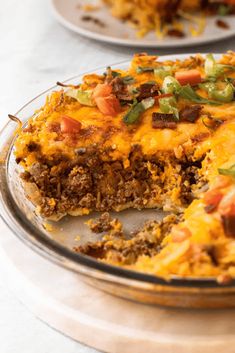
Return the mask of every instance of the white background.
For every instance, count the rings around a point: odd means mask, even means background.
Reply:
[[[94,42],[80,37],[61,27],[52,17],[48,0],[0,0],[0,127],[7,121],[7,113],[14,113],[29,100],[45,89],[51,86],[57,81],[61,81],[90,69],[128,59],[135,52],[134,48],[123,48]],[[62,352],[71,353],[92,353],[96,351],[69,339],[56,332],[38,320],[20,304],[16,298],[9,292],[1,278],[1,263],[0,266],[0,353],[58,353]],[[235,39],[212,44],[214,45],[193,48],[177,49],[176,53],[193,52],[222,52],[229,49],[235,50]],[[147,52],[158,54],[168,54],[172,51],[160,51],[156,49]]]

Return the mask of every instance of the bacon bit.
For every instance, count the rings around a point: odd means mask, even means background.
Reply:
[[[95,101],[97,99],[95,98],[105,97],[109,96],[112,92],[112,85],[106,84],[98,84],[95,88],[93,92],[93,97]]]
[[[132,102],[133,100],[133,94],[130,93],[127,88],[127,83],[126,85],[121,77],[114,77],[110,83],[110,84],[112,87],[112,91],[118,99],[127,102]]]
[[[137,98],[139,102],[140,101],[146,98],[153,97],[156,95],[157,95],[159,89],[158,85],[154,83],[153,84],[143,83],[145,84],[141,84],[139,88],[139,94]]]
[[[165,128],[174,129],[177,127],[177,123],[176,122],[173,114],[169,114],[154,112],[152,115],[152,127],[155,129],[163,129]]]
[[[155,129],[176,129],[177,125],[177,123],[173,121],[159,120],[154,120],[156,121],[152,121],[152,127]]]
[[[187,239],[191,237],[192,235],[191,231],[187,228],[185,227],[181,228],[177,227],[174,227],[172,231],[172,238],[173,242],[177,242],[178,243],[182,242]]]
[[[78,121],[72,118],[67,116],[63,116],[61,122],[60,126],[61,128],[61,132],[64,133],[78,133],[81,129],[81,123]]]
[[[220,28],[224,29],[228,29],[231,27],[224,21],[219,19],[216,21],[216,25]]]
[[[117,115],[120,111],[121,107],[118,99],[113,95],[110,95],[106,97],[99,97],[95,99],[97,106],[101,113],[105,115],[109,115],[113,116]]]
[[[196,85],[202,82],[202,79],[201,74],[198,70],[194,69],[192,70],[184,71],[180,71],[175,73],[175,77],[179,82],[181,85],[185,85],[189,84],[192,85]]]
[[[180,120],[185,121],[192,122],[192,123],[196,121],[200,116],[200,113],[202,109],[202,106],[198,105],[194,105],[190,106],[187,106],[183,108],[180,112]]]

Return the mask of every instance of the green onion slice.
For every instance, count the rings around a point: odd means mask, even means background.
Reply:
[[[132,84],[136,82],[134,78],[132,76],[128,75],[123,77],[122,78],[123,83],[127,85]]]
[[[219,89],[218,87],[218,83],[207,82],[207,83],[200,84],[199,87],[207,91],[210,98],[220,102],[228,103],[234,100],[234,91],[235,91],[234,87],[231,83],[227,81],[228,82],[224,83],[224,87],[223,89]]]
[[[221,75],[224,74],[225,69],[231,70],[235,70],[235,66],[229,65],[225,65],[217,63],[213,55],[211,54],[207,54],[206,57],[205,64],[204,69],[205,67],[205,73],[208,78],[216,78]]]
[[[172,76],[173,72],[172,67],[170,66],[160,66],[154,69],[154,75],[159,77],[159,78],[163,79],[168,76]]]
[[[128,125],[130,125],[136,123],[139,119],[142,113],[146,111],[148,109],[152,107],[155,103],[155,99],[153,98],[147,98],[139,102],[135,101],[133,105],[132,105],[130,109],[127,113],[123,118],[124,123]]]
[[[182,86],[179,92],[178,93],[179,97],[186,99],[195,103],[201,104],[220,105],[221,103],[216,101],[207,99],[200,96],[195,92],[189,84],[188,85]]]
[[[180,89],[181,91],[181,86],[179,82],[175,78],[171,76],[166,76],[163,82],[162,88],[163,92],[168,94],[169,93],[179,93]]]
[[[139,74],[146,72],[153,72],[155,68],[153,67],[146,67],[138,66],[136,69],[136,73]]]
[[[220,175],[225,175],[235,177],[235,164],[234,164],[229,168],[219,168],[218,171]]]
[[[109,65],[106,69],[106,72],[103,73],[104,76],[113,77],[113,78],[121,76],[122,75],[118,72],[112,70],[110,66]]]
[[[81,104],[87,106],[95,106],[95,104],[92,98],[92,90],[71,89],[70,89],[65,92],[66,95],[75,99]]]
[[[178,119],[179,121],[179,112],[177,108],[177,102],[175,98],[176,97],[166,97],[164,98],[160,98],[159,101],[159,106],[162,113],[169,114],[173,114],[177,121]]]

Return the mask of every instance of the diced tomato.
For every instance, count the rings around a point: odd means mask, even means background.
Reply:
[[[206,205],[211,206],[213,206],[215,210],[216,209],[223,197],[223,194],[219,191],[217,189],[213,189],[206,192],[203,199]]]
[[[222,191],[221,193],[218,189],[212,189],[208,191],[205,194],[203,199],[206,205],[205,210],[207,213],[211,213],[217,210],[217,208],[219,205],[223,197]]]
[[[96,103],[98,108],[102,114],[107,115],[115,116],[116,115],[120,112],[121,107],[118,99],[113,95],[108,95],[110,96],[96,98]]]
[[[172,238],[173,242],[181,242],[187,239],[192,235],[191,231],[187,228],[186,227],[180,228],[176,226],[176,227],[173,228],[172,233]]]
[[[98,84],[95,88],[93,92],[93,97],[95,101],[96,99],[97,98],[102,97],[106,97],[110,95],[111,95],[112,91],[112,86],[108,84]]]
[[[114,94],[112,94],[112,86],[108,84],[98,84],[94,90],[93,94],[93,98],[98,108],[102,114],[107,115],[115,116],[119,113],[121,108],[119,100],[116,98]]]
[[[66,133],[78,133],[81,129],[81,123],[78,121],[68,116],[63,116],[61,122],[60,126],[61,128],[61,132]]]
[[[175,73],[175,77],[181,85],[185,85],[189,84],[192,85],[196,85],[202,82],[202,79],[201,75],[199,71],[195,69],[191,70],[185,71],[180,71]]]
[[[220,203],[218,208],[218,212],[223,216],[227,216],[227,215],[231,216],[235,216],[235,189],[233,189],[225,195]]]
[[[226,176],[221,175],[217,176],[213,185],[211,189],[205,193],[203,199],[207,207],[206,209],[208,209],[207,212],[210,213],[215,211],[219,205],[222,199],[224,198],[225,192],[223,189],[228,188],[229,185],[231,185],[231,178],[227,176]]]

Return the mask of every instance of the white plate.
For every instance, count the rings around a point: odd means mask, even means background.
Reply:
[[[120,21],[111,16],[109,11],[105,6],[96,11],[87,12],[82,9],[82,5],[89,3],[96,3],[97,0],[89,0],[89,2],[84,0],[51,0],[52,8],[54,15],[61,24],[71,30],[81,35],[100,41],[108,42],[114,44],[137,47],[154,47],[158,48],[171,47],[180,47],[197,45],[221,40],[235,35],[235,16],[226,17],[226,21],[231,28],[226,30],[218,27],[215,23],[217,17],[212,17],[207,19],[207,24],[204,32],[201,36],[195,37],[187,36],[184,38],[177,38],[167,37],[160,41],[153,32],[147,34],[144,38],[140,39],[136,37],[136,31],[127,24]],[[84,16],[90,16],[99,20],[104,26],[94,23],[94,21],[85,21],[81,18]]]

